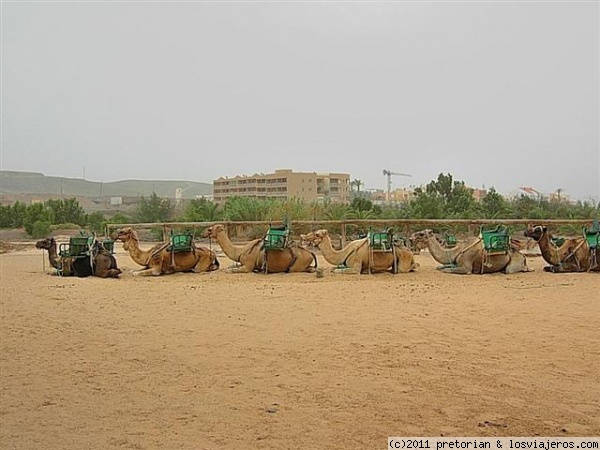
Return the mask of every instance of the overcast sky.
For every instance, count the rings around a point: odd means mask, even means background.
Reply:
[[[386,188],[384,169],[413,175],[393,178],[394,188],[426,183],[446,172],[474,187],[493,187],[505,194],[524,184],[548,193],[560,188],[575,198],[600,198],[600,149],[599,2],[500,2],[382,2],[374,1],[352,2],[141,2],[3,2],[2,7],[2,170],[37,171],[49,175],[108,181],[128,179],[174,179],[210,182],[215,178],[290,168],[296,171],[341,172],[363,181],[366,188]]]

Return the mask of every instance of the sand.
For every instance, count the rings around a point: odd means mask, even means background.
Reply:
[[[207,274],[178,274],[149,278],[133,277],[129,271],[138,267],[119,246],[116,256],[125,272],[121,279],[65,278],[53,276],[40,251],[31,249],[0,254],[1,286],[1,356],[0,449],[346,449],[386,448],[388,436],[591,436],[600,434],[600,274],[545,274],[541,257],[527,259],[533,273],[464,276],[440,273],[427,252],[416,257],[421,267],[411,274],[344,275],[325,272],[323,279],[311,274],[229,274],[222,270]],[[231,263],[221,256],[222,269]]]

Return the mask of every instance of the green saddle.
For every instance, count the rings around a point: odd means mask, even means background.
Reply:
[[[189,252],[193,250],[193,234],[189,233],[184,233],[182,234],[172,234],[170,240],[170,250],[173,252]]]
[[[264,243],[263,248],[266,250],[280,250],[285,248],[289,246],[289,229],[285,226],[281,226],[279,227],[270,227],[264,239]]]
[[[508,233],[508,229],[502,225],[498,225],[495,229],[491,230],[483,230],[482,226],[480,233],[483,240],[485,250],[492,254],[497,253],[506,253],[508,250],[510,242],[510,237]]]
[[[450,234],[446,234],[444,240],[447,249],[448,248],[454,248],[457,244],[457,239],[455,235]]]
[[[105,239],[101,242],[101,246],[106,250],[112,254],[114,254],[114,240],[110,239]]]
[[[369,245],[372,249],[380,251],[392,251],[393,247],[393,232],[391,228],[389,228],[382,232],[369,232],[368,237],[369,241]]]
[[[588,229],[584,226],[583,233],[587,241],[590,248],[591,249],[595,249],[599,247],[600,239],[600,229],[594,229],[596,228]]]
[[[74,236],[70,237],[68,244],[60,244],[59,249],[59,254],[61,257],[65,257],[82,258],[90,255],[90,253],[94,245],[96,239],[94,235],[89,235],[82,233],[78,236]]]

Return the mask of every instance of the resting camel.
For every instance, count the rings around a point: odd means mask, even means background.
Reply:
[[[371,251],[369,244],[369,237],[352,241],[340,250],[335,250],[332,245],[331,239],[327,230],[323,229],[302,236],[303,240],[313,243],[320,249],[325,259],[331,264],[335,265],[334,272],[356,274],[389,271],[393,273],[406,273],[412,271],[420,265],[415,262],[413,253],[404,247],[395,246],[394,252],[389,252]],[[397,257],[394,262],[394,255]]]
[[[530,226],[525,232],[525,236],[533,238],[538,244],[543,258],[550,266],[543,267],[545,271],[558,273],[563,272],[571,272],[600,271],[600,267],[597,263],[600,262],[600,250],[595,248],[595,257],[591,254],[589,245],[585,237],[571,238],[566,238],[563,244],[559,246],[552,243],[552,237],[545,226]]]
[[[437,269],[442,269],[455,263],[457,256],[459,256],[465,247],[467,245],[475,241],[472,238],[465,243],[459,243],[455,246],[450,248],[445,247],[431,229],[427,229],[422,231],[413,233],[410,238],[417,246],[417,248],[421,248],[423,242],[424,242],[433,258],[442,265]]]
[[[520,252],[510,248],[504,253],[500,253],[490,254],[484,247],[483,239],[479,238],[463,246],[461,252],[457,255],[453,265],[444,267],[440,270],[447,273],[466,274],[484,274],[500,272],[511,274],[521,272],[529,272],[530,270],[527,266],[526,257]]]
[[[136,276],[156,276],[178,272],[192,272],[197,273],[217,270],[220,266],[215,253],[207,248],[194,246],[192,251],[180,252],[172,252],[169,248],[170,242],[165,242],[155,245],[147,250],[142,250],[139,245],[139,239],[136,231],[130,227],[117,229],[112,235],[113,239],[122,241],[124,250],[128,251],[133,261],[146,268],[132,272]]]
[[[279,250],[267,251],[263,249],[263,238],[253,240],[244,245],[237,246],[232,243],[227,234],[224,225],[216,224],[204,230],[203,237],[215,239],[228,258],[239,264],[239,266],[227,269],[228,272],[235,273],[265,272],[270,273],[297,272],[314,272],[317,267],[317,259],[314,253],[294,243],[290,246]]]
[[[117,262],[113,255],[96,242],[93,251],[92,259],[90,262],[90,255],[82,258],[66,257],[59,257],[57,250],[57,246],[55,238],[52,237],[36,242],[36,248],[47,250],[50,264],[56,271],[64,276],[72,276],[83,277],[94,276],[102,278],[118,278],[123,271],[117,267]]]

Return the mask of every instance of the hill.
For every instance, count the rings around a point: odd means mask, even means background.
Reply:
[[[97,182],[81,179],[46,176],[41,173],[32,172],[0,171],[0,187],[3,194],[29,194],[83,197],[132,196],[151,196],[153,192],[160,197],[176,198],[176,189],[181,189],[181,195],[184,200],[203,196],[212,195],[212,184],[208,183],[177,180],[170,181],[160,180],[128,180],[109,182]]]

